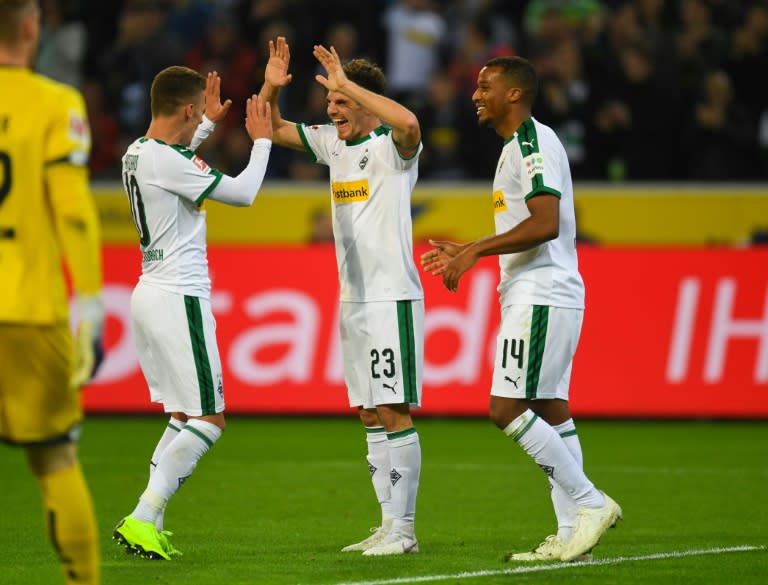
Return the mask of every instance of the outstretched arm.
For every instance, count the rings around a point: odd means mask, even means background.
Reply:
[[[344,71],[339,57],[334,47],[329,50],[321,45],[315,45],[313,51],[314,56],[326,70],[327,77],[316,75],[315,79],[330,91],[337,91],[344,94],[359,104],[392,128],[392,136],[402,156],[408,159],[416,153],[421,139],[420,128],[418,120],[412,112],[400,104],[386,97],[366,89],[348,79]]]
[[[289,84],[293,76],[287,72],[290,60],[290,50],[285,37],[279,36],[275,41],[269,40],[269,59],[265,69],[265,80],[260,92],[259,97],[271,106],[271,116],[273,132],[273,142],[279,145],[303,151],[304,147],[295,123],[283,119],[279,108],[278,99],[280,88]]]
[[[262,184],[266,170],[271,147],[272,129],[271,125],[270,104],[254,95],[246,102],[246,115],[245,126],[250,138],[254,141],[248,165],[237,177],[223,176],[212,192],[207,196],[211,199],[235,206],[248,206],[252,204]]]
[[[506,232],[496,235],[488,236],[463,245],[444,241],[429,241],[434,248],[421,256],[421,264],[424,270],[434,275],[442,277],[445,288],[454,293],[457,289],[462,275],[473,267],[481,257],[521,252],[535,247],[557,237],[559,233],[559,199],[549,193],[530,198],[527,205],[531,215]]]

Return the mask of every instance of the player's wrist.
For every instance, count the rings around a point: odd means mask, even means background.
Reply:
[[[76,298],[78,311],[78,317],[79,321],[87,321],[93,324],[93,328],[94,332],[97,336],[101,335],[103,329],[104,319],[104,309],[103,300],[101,292],[95,293],[79,293]]]

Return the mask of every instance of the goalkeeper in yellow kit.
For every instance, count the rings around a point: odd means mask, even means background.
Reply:
[[[101,259],[97,215],[88,187],[87,161],[90,149],[90,136],[83,99],[77,91],[33,73],[29,68],[36,52],[40,28],[40,10],[36,0],[0,0],[0,203],[0,439],[25,449],[28,463],[40,486],[49,539],[58,555],[68,584],[99,584],[99,547],[92,502],[77,456],[76,443],[82,415],[80,387],[91,378],[101,358],[101,336],[103,325]],[[77,298],[79,322],[74,343],[69,327],[68,298],[62,261],[66,264]]]

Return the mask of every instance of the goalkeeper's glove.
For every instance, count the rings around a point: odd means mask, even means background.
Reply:
[[[89,295],[81,294],[77,296],[79,319],[77,331],[74,342],[74,350],[75,358],[71,381],[72,387],[81,387],[90,381],[95,374],[103,359],[104,355],[102,340],[104,320],[104,310],[101,295],[98,293]]]

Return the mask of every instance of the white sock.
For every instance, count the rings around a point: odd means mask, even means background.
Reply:
[[[176,438],[187,422],[171,417],[160,439],[157,444],[150,460],[149,475],[151,477],[164,450],[170,444],[172,440]],[[163,509],[159,513],[155,520],[155,524],[158,531],[162,531],[164,527],[164,511],[165,507],[163,505]]]
[[[551,489],[551,497],[558,524],[558,535],[563,542],[568,542],[571,538],[578,508],[576,503],[560,485],[551,478],[549,478]],[[552,428],[558,433],[565,443],[569,451],[581,469],[583,469],[583,455],[573,419],[570,419]]]
[[[366,427],[366,436],[368,452],[367,459],[371,480],[376,496],[381,508],[382,520],[382,526],[391,523],[392,518],[391,507],[391,486],[389,472],[391,468],[389,446],[386,432],[382,426]]]
[[[575,501],[578,505],[590,508],[598,508],[604,504],[604,498],[582,471],[563,440],[551,426],[528,409],[509,424],[503,431],[514,440],[530,455],[543,471],[564,489]]]
[[[399,431],[387,433],[391,467],[389,479],[391,484],[391,510],[393,518],[392,531],[400,533],[410,537],[414,537],[414,527],[416,503],[421,465],[421,450],[418,435],[414,427]]]
[[[154,472],[151,476],[147,487],[142,494],[136,507],[131,516],[139,520],[155,523],[170,498],[192,474],[198,462],[220,437],[223,431],[217,426],[199,419],[190,419],[177,437],[168,444],[159,459]]]

